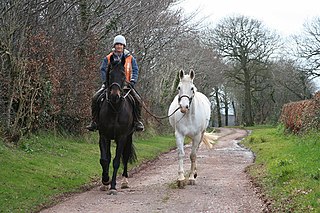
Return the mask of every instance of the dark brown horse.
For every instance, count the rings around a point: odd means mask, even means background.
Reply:
[[[98,125],[99,133],[99,143],[101,156],[100,161],[102,168],[102,182],[104,186],[100,189],[105,190],[110,183],[111,185],[108,194],[117,194],[116,187],[116,180],[117,174],[120,164],[120,159],[122,158],[124,169],[122,176],[124,177],[124,181],[122,184],[122,188],[128,188],[127,181],[128,176],[127,167],[128,162],[136,160],[136,155],[132,140],[132,136],[134,131],[133,114],[133,105],[130,99],[129,91],[124,90],[126,82],[124,67],[125,58],[123,58],[119,61],[114,61],[113,57],[111,57],[109,67],[108,65],[106,88],[107,86],[107,94],[104,101],[102,103],[100,110]],[[113,160],[113,171],[111,181],[109,175],[109,167],[111,160],[110,144],[113,139],[116,144],[116,149],[115,156]]]

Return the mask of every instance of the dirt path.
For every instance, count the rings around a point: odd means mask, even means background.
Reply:
[[[196,212],[263,212],[263,203],[259,198],[244,171],[245,168],[253,162],[253,154],[249,151],[237,145],[238,140],[246,135],[246,131],[237,129],[231,129],[221,128],[218,142],[213,149],[209,150],[205,147],[201,146],[198,152],[198,176],[196,180],[196,185],[188,185],[184,189],[180,189],[173,187],[177,176],[178,163],[176,150],[172,151],[159,157],[159,159],[129,178],[130,189],[118,189],[118,196],[107,195],[105,191],[100,191],[98,187],[92,190],[72,197],[65,201],[51,208],[42,211],[43,213],[52,212],[105,212],[109,213],[140,212],[146,213],[159,212],[164,213],[179,212],[183,213]],[[190,147],[186,146],[185,170],[190,169],[190,161],[189,159]],[[122,181],[118,179],[118,184]]]

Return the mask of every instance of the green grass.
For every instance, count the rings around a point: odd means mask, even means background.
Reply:
[[[316,132],[310,133],[304,136],[300,136],[288,134],[284,134],[282,128],[268,127],[258,127],[253,129],[252,134],[243,141],[244,145],[252,149],[256,155],[256,163],[248,169],[250,173],[262,188],[268,199],[271,200],[273,211],[278,212],[320,212],[320,133]]]
[[[67,193],[73,193],[83,191],[85,187],[100,179],[101,173],[101,168],[99,162],[100,156],[97,134],[84,138],[56,137],[51,134],[41,134],[38,136],[33,136],[27,140],[23,140],[18,147],[8,147],[0,140],[0,212],[31,212],[36,211],[44,205],[52,205],[56,200],[55,198]],[[169,150],[175,146],[175,140],[173,136],[157,136],[149,139],[135,139],[135,144],[137,152],[138,160],[135,164],[130,166],[129,169],[144,161],[153,159],[161,153]],[[118,173],[122,172],[121,168]],[[113,146],[113,153],[115,147]]]

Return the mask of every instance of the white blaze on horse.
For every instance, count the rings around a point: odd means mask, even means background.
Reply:
[[[192,148],[190,156],[191,164],[191,168],[189,176],[189,184],[194,186],[197,175],[196,167],[196,154],[202,140],[207,146],[211,148],[211,141],[214,139],[209,136],[211,135],[204,133],[209,123],[211,112],[211,106],[210,102],[206,96],[200,92],[198,92],[193,82],[195,75],[193,70],[190,71],[189,75],[186,75],[182,69],[179,73],[180,81],[178,88],[179,94],[175,96],[175,97],[169,108],[168,115],[171,115],[176,109],[180,107],[180,110],[173,114],[169,119],[170,124],[175,130],[175,134],[178,151],[179,164],[178,177],[178,186],[181,187],[185,184],[185,180],[183,164],[183,159],[185,155],[184,148],[184,139],[186,135],[192,139]]]

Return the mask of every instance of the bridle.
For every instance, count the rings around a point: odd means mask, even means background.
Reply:
[[[122,89],[119,83],[113,82],[109,87],[110,90],[111,88],[111,87],[115,85],[116,86],[120,89],[121,92],[122,90]]]
[[[121,105],[119,109],[117,110],[113,103],[112,103],[108,97],[108,93],[107,96],[107,101],[112,108],[115,113],[119,113],[121,111],[123,104],[123,100],[125,100],[125,99],[129,94],[131,92],[132,88],[128,88],[130,89],[123,95],[120,95],[120,97]],[[114,86],[114,85],[118,87],[120,89],[120,93],[123,93],[124,89],[122,88],[121,87],[119,83],[114,82],[114,83],[111,84],[108,89],[110,91],[112,86]]]
[[[191,104],[193,99],[194,93],[193,94],[191,97],[187,95],[182,95],[178,97],[178,103],[180,106],[180,102],[182,98],[188,98],[189,102],[189,107],[191,107]],[[182,121],[182,118],[187,114],[184,113],[183,115],[180,120],[179,120],[176,122],[180,122],[181,119]]]
[[[123,102],[127,97],[131,91],[132,89],[131,87],[127,87],[130,89],[127,91],[124,90],[124,87],[121,86],[120,83],[114,82],[112,83],[111,83],[107,89],[107,91],[106,98],[108,103],[111,107],[115,113],[119,113],[121,110],[123,106]],[[109,92],[113,91],[112,90],[112,86],[113,87],[115,86],[120,90],[120,94],[119,96],[121,103],[120,102],[120,107],[117,111],[117,109],[112,101],[111,102],[108,96],[109,96]],[[108,74],[112,73],[114,71],[110,72],[112,63],[109,63],[108,66]],[[129,82],[125,79],[125,75],[123,80],[122,78],[123,82],[124,80],[124,85],[129,85]],[[124,55],[123,58],[115,64],[117,65],[121,64],[122,61],[124,61]],[[125,73],[123,70],[119,70],[123,73]],[[123,96],[124,91],[127,92]]]
[[[186,98],[188,98],[189,102],[189,104],[190,106],[193,99],[193,96],[189,97],[191,96],[186,95],[182,95],[178,97],[178,103],[180,103],[181,99],[185,97]]]

